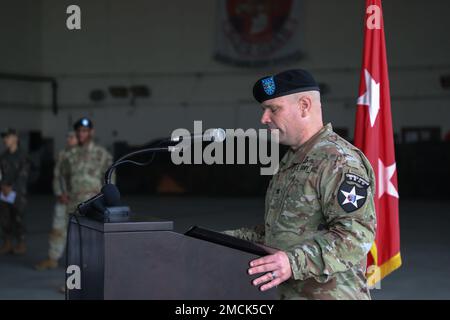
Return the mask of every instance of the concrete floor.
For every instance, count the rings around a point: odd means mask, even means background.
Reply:
[[[372,298],[377,299],[450,299],[450,202],[402,200],[401,205],[401,230],[403,266],[383,281],[379,290],[372,290]],[[64,299],[64,295],[58,292],[58,288],[64,284],[64,272],[63,268],[50,271],[38,272],[33,269],[33,265],[47,255],[47,235],[50,229],[53,201],[52,196],[31,196],[26,217],[28,231],[28,253],[22,257],[8,255],[0,257],[0,299]],[[175,231],[183,232],[193,225],[219,230],[229,229],[262,222],[263,198],[216,198],[194,197],[157,197],[129,196],[123,198],[135,212],[144,213],[175,221]]]

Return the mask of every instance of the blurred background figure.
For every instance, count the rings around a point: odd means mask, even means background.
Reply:
[[[49,243],[48,258],[42,261],[34,267],[38,270],[54,269],[58,267],[58,261],[63,255],[66,242],[66,237],[69,211],[68,213],[67,206],[69,202],[69,192],[70,192],[68,180],[69,177],[67,173],[61,172],[61,165],[70,154],[73,148],[77,146],[78,142],[75,131],[71,131],[67,133],[65,148],[59,152],[54,169],[53,186],[53,190],[56,197],[56,201],[54,209],[52,228],[49,237]]]
[[[14,253],[18,255],[26,253],[25,234],[25,229],[23,221],[23,214],[26,204],[27,182],[29,171],[29,162],[27,156],[19,147],[19,139],[16,130],[10,128],[1,133],[4,145],[7,149],[0,155],[0,183],[1,187],[0,200],[0,222],[2,231],[3,243],[0,249],[0,254]],[[13,240],[17,240],[14,246]]]
[[[93,141],[94,135],[94,126],[92,121],[87,118],[81,118],[74,124],[74,128],[78,142],[78,146],[70,150],[67,157],[65,157],[61,165],[61,174],[68,177],[67,179],[70,192],[67,207],[69,213],[74,212],[78,204],[94,196],[100,192],[104,179],[104,174],[112,163],[113,157],[105,148],[97,144]]]
[[[38,270],[55,269],[58,265],[58,261],[63,254],[66,242],[66,234],[69,214],[74,212],[78,204],[90,198],[100,192],[103,182],[104,173],[112,163],[112,156],[106,149],[93,142],[94,132],[93,122],[87,118],[80,118],[74,125],[74,131],[68,135],[65,149],[60,153],[55,167],[53,185],[54,192],[57,197],[57,202],[54,215],[52,229],[50,233],[48,259],[42,261],[34,267]]]

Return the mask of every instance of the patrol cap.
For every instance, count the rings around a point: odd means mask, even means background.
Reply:
[[[1,132],[1,137],[3,138],[10,135],[17,135],[17,131],[15,129],[11,128],[6,128],[5,130]]]
[[[253,85],[253,95],[256,100],[261,103],[267,100],[300,92],[311,91],[320,91],[319,85],[308,71],[300,69],[295,69],[291,70],[287,70],[272,76],[267,76],[260,79]]]
[[[79,128],[82,127],[88,128],[92,129],[93,128],[93,124],[91,120],[86,117],[82,117],[84,118],[81,118],[77,121],[75,122],[73,127],[75,131]]]

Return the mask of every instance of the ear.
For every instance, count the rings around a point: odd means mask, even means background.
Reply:
[[[307,117],[310,113],[312,105],[312,98],[309,96],[303,96],[299,98],[299,101],[298,101],[301,114],[302,117]]]

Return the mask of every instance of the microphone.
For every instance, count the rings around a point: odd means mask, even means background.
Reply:
[[[182,139],[192,139],[190,140],[200,139],[204,141],[223,142],[226,138],[226,133],[224,129],[220,128],[215,128],[217,129],[210,129],[205,132],[202,134],[192,134],[187,136],[183,136],[173,137],[169,140],[172,142],[178,142]]]
[[[107,207],[119,206],[120,202],[120,193],[118,189],[115,185],[111,184],[105,184],[102,188],[100,193],[81,203],[77,207],[80,214],[85,216],[88,215],[91,210],[95,210],[101,212],[105,212]]]
[[[139,150],[132,152],[123,156],[112,164],[105,173],[105,186],[111,183],[111,177],[116,167],[122,164],[127,163],[131,163],[139,165],[144,165],[144,164],[135,162],[127,159],[140,154],[160,152],[173,152],[178,150],[178,148],[173,146],[157,147],[163,142],[177,142],[183,139],[201,139],[205,141],[223,142],[226,138],[226,134],[225,130],[220,128],[214,129],[209,129],[202,134],[193,134],[186,136],[181,136],[168,138],[159,143],[158,146]]]

